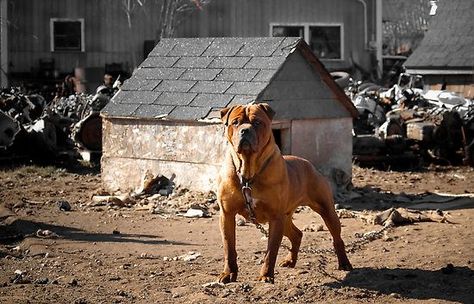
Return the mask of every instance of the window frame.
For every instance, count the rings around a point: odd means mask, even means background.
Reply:
[[[310,44],[310,27],[333,27],[338,26],[340,29],[340,45],[341,49],[340,54],[340,58],[318,58],[325,61],[343,61],[345,57],[344,46],[344,24],[339,22],[335,23],[304,23],[306,22],[300,23],[289,23],[271,22],[269,25],[269,36],[273,38],[273,28],[279,26],[283,27],[288,26],[298,26],[304,28],[304,37],[302,37],[309,46]]]
[[[85,39],[84,35],[85,29],[84,22],[84,18],[50,18],[50,51],[53,52],[64,52],[68,53],[81,52],[85,52]],[[80,22],[81,26],[81,45],[80,50],[57,50],[56,51],[55,46],[54,27],[56,22]]]

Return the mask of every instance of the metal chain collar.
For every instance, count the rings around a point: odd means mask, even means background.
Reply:
[[[251,195],[251,191],[252,191],[251,187],[249,186],[249,182],[246,182],[242,187],[242,193],[244,197],[247,211],[248,211],[250,220],[254,223],[257,229],[258,229],[267,239],[269,235],[268,232],[261,224],[257,222],[253,206],[253,199]]]

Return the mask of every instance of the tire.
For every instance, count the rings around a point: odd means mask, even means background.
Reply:
[[[350,75],[348,73],[340,71],[336,72],[331,72],[330,74],[335,82],[337,83],[339,87],[344,88],[346,88],[349,84],[350,79]]]

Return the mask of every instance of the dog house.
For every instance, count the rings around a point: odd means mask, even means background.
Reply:
[[[193,38],[163,39],[153,50],[102,112],[103,124],[103,154],[101,162],[104,187],[110,191],[129,191],[139,188],[147,172],[174,177],[174,183],[193,190],[207,191],[216,189],[216,177],[225,155],[226,145],[223,126],[220,121],[220,109],[237,104],[245,104],[256,101],[269,103],[276,112],[273,127],[275,138],[283,153],[301,156],[308,159],[321,171],[331,179],[334,185],[344,186],[350,181],[352,160],[352,121],[357,112],[353,105],[312,52],[307,44],[300,38],[267,38]]]

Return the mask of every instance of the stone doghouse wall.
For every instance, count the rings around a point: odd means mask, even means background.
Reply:
[[[204,191],[215,190],[217,175],[224,157],[226,144],[223,134],[224,130],[222,124],[188,123],[172,122],[160,120],[147,120],[103,118],[103,154],[101,162],[103,186],[109,191],[114,192],[118,191],[123,192],[139,189],[148,169],[154,175],[160,174],[169,178],[175,174],[174,183],[193,190]]]
[[[111,192],[127,192],[139,189],[147,171],[155,175],[161,174],[169,178],[175,174],[174,184],[198,191],[215,191],[217,187],[217,176],[226,152],[227,143],[224,137],[224,128],[222,124],[188,123],[175,122],[159,120],[143,120],[133,119],[103,118],[103,135],[102,178],[105,189]],[[319,171],[329,178],[334,190],[350,182],[351,172],[352,139],[351,134],[352,118],[329,118],[327,119],[312,119],[291,121],[290,134],[290,150],[291,154],[303,157],[312,162]]]

